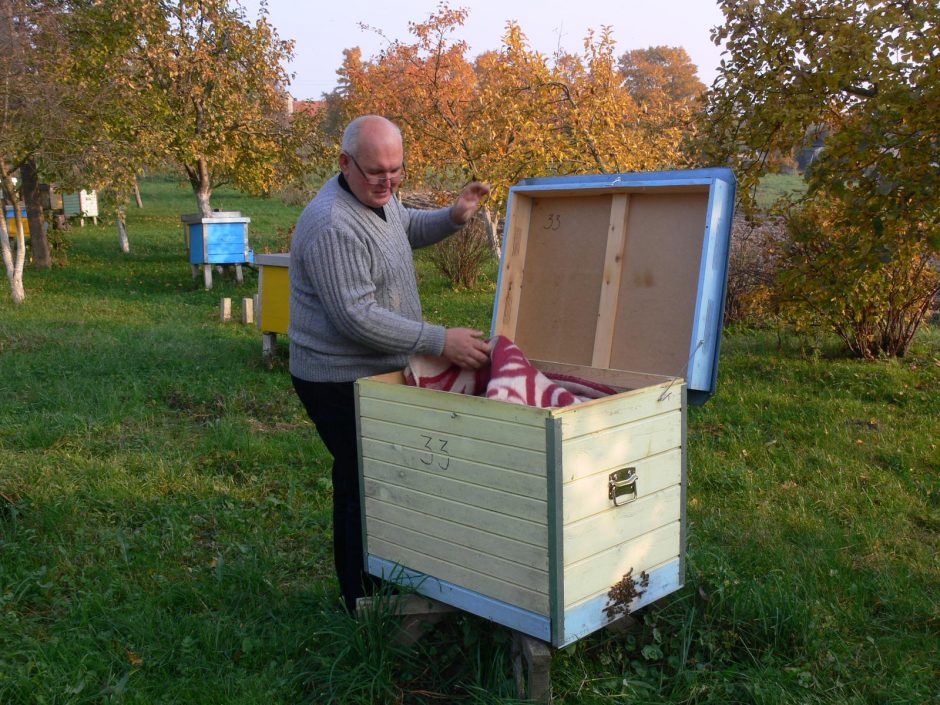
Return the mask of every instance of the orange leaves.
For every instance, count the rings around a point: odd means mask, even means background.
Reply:
[[[443,3],[427,21],[411,24],[412,42],[396,41],[374,59],[364,60],[358,50],[348,50],[340,73],[345,119],[367,112],[380,113],[396,121],[402,129],[410,169],[418,183],[463,182],[473,177],[487,180],[494,188],[489,205],[495,210],[502,209],[509,186],[522,177],[547,174],[621,171],[681,165],[685,161],[681,149],[685,127],[675,116],[688,114],[665,101],[641,109],[623,82],[610,27],[587,36],[583,54],[557,53],[551,60],[533,49],[519,24],[508,21],[500,51],[490,51],[470,60],[467,45],[455,36],[468,15],[465,10],[452,10]]]

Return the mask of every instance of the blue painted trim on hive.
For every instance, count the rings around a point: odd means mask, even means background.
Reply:
[[[612,175],[604,180],[595,182],[585,181],[528,184],[512,187],[511,192],[527,194],[537,194],[543,191],[556,191],[561,187],[567,190],[593,190],[624,187],[641,189],[646,188],[659,188],[668,186],[708,185],[713,181],[709,179],[686,178],[670,180],[665,179],[657,180],[624,180],[616,181],[617,175]]]
[[[208,251],[209,255],[217,254],[221,255],[232,254],[246,255],[246,250],[245,243],[242,241],[238,243],[217,243],[209,241]]]
[[[209,243],[208,250],[208,256],[217,255],[233,255],[246,256],[246,248],[244,243],[234,244],[226,244],[223,246],[213,243]]]
[[[714,393],[717,385],[718,365],[727,289],[727,284],[734,210],[736,199],[736,182],[732,174],[728,180],[719,180],[716,184],[717,193],[724,196],[724,202],[726,206],[719,215],[718,230],[726,235],[721,244],[724,249],[716,254],[717,260],[723,267],[720,277],[720,290],[717,295],[719,306],[717,314],[718,328],[713,352],[714,360],[711,371],[710,395]],[[701,400],[695,399],[692,403],[701,404],[708,398]]]
[[[391,561],[369,554],[367,558],[367,567],[369,573],[400,585],[407,586],[426,596],[547,642],[551,637],[551,625],[547,617],[517,607],[443,580],[409,569]]]
[[[706,184],[718,179],[734,182],[733,172],[727,167],[711,167],[711,168],[626,173],[539,177],[528,178],[524,179],[511,189],[543,185],[553,187],[560,185],[580,186],[592,188],[613,185],[641,186],[648,185],[663,186],[665,182],[676,182],[680,184]]]
[[[203,223],[210,224],[239,223],[245,224],[250,222],[250,218],[244,217],[219,217],[203,218],[196,214],[181,215],[181,220],[184,224],[191,225]]]
[[[609,602],[608,594],[602,594],[567,610],[564,617],[565,628],[563,641],[558,646],[563,647],[607,625],[611,621],[604,612]],[[681,588],[683,584],[680,580],[680,558],[675,558],[669,562],[661,565],[649,573],[650,578],[648,587],[641,596],[632,602],[629,609],[631,613]]]
[[[728,180],[716,178],[711,186],[707,211],[700,263],[695,312],[689,350],[689,368],[686,376],[692,403],[702,404],[714,393],[717,381],[718,353],[722,329],[727,270],[734,191]]]
[[[243,251],[236,253],[231,253],[211,254],[200,261],[190,263],[194,264],[242,264],[251,261]]]
[[[242,232],[235,233],[229,232],[214,232],[210,229],[208,237],[210,246],[219,247],[244,247],[246,240],[245,234]]]

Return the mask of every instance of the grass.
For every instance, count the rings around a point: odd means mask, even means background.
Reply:
[[[178,214],[195,210],[192,196],[166,179],[143,182],[144,209],[129,211],[130,255],[120,254],[114,225],[87,226],[69,233],[68,266],[26,274],[27,301],[17,308],[0,295],[0,703],[509,703],[513,694],[507,630],[466,615],[446,620],[413,648],[393,643],[394,618],[381,614],[357,623],[342,612],[332,574],[329,459],[290,388],[284,344],[272,370],[261,364],[261,337],[254,327],[218,321],[218,298],[248,296],[257,289],[254,271],[242,286],[219,276],[211,293],[191,281]],[[688,572],[686,588],[637,614],[637,626],[627,634],[597,633],[555,653],[551,670],[557,703],[920,703],[940,700],[940,331],[935,327],[920,335],[908,359],[861,363],[774,332],[731,330],[724,335],[718,395],[689,413]],[[488,328],[495,268],[477,290],[454,294],[420,257],[419,271],[426,314],[432,320]],[[250,215],[254,250],[279,251],[299,209],[223,190],[213,205]]]
[[[768,209],[781,199],[785,198],[789,200],[799,197],[806,191],[808,185],[801,174],[766,174],[760,181],[756,195],[756,201],[759,208]]]

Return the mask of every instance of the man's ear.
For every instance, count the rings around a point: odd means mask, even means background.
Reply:
[[[351,161],[349,157],[345,152],[341,152],[339,156],[339,167],[342,173],[346,175],[350,167]]]

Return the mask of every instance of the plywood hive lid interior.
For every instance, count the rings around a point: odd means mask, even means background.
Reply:
[[[727,168],[646,174],[530,179],[511,189],[492,332],[512,338],[532,360],[688,378],[691,401],[703,401],[714,391],[724,298],[735,180]]]

